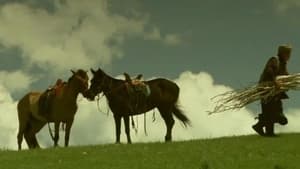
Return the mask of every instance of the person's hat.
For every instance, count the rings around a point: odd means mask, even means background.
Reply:
[[[291,45],[280,45],[278,48],[278,54],[285,53],[290,53],[292,49]]]

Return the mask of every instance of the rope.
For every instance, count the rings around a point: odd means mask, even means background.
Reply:
[[[107,112],[106,113],[100,109],[100,102],[99,104],[100,100],[104,97],[104,93],[100,98],[99,94],[100,95],[99,93],[97,96],[97,108],[99,112],[107,115],[108,117],[109,113],[109,109],[107,107]]]
[[[48,127],[50,135],[53,141],[54,141],[54,135],[53,135],[51,127],[49,122],[47,123],[48,125]]]
[[[144,113],[144,131],[146,136],[148,136],[146,125],[146,113]]]
[[[138,132],[138,130],[136,126],[135,127],[135,123],[132,115],[131,118],[132,127],[135,131],[136,135]]]
[[[138,116],[136,116],[136,127],[138,130]]]
[[[62,122],[61,127],[62,127],[62,131],[66,131],[65,130],[66,123],[64,122]]]
[[[154,108],[153,111],[152,122],[155,122],[156,120],[155,113],[156,113]]]

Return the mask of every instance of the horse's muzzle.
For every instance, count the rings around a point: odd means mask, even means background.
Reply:
[[[90,101],[94,101],[95,100],[95,96],[93,94],[90,90],[86,90],[88,91],[82,93],[82,94],[86,99]]]

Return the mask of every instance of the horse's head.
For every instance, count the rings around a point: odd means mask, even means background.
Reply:
[[[107,84],[107,80],[106,75],[101,69],[99,69],[96,71],[92,69],[91,68],[92,75],[93,73],[93,78],[91,80],[91,85],[87,93],[86,97],[91,100],[94,100],[96,95],[97,95],[102,92]]]
[[[69,79],[68,83],[72,83],[75,84],[76,87],[79,92],[80,93],[84,96],[86,96],[86,94],[88,90],[88,84],[89,78],[86,71],[79,69],[79,70],[75,72],[76,71],[71,70],[71,71],[73,74],[71,78]]]

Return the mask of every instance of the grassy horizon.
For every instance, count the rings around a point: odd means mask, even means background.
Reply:
[[[254,135],[247,136],[229,137],[210,139],[196,140],[167,143],[139,143],[130,145],[124,144],[117,145],[113,144],[106,145],[86,146],[63,148],[50,148],[46,149],[17,151],[5,150],[0,151],[0,169],[54,169],[77,169],[82,168],[97,169],[101,168],[106,169],[181,169],[185,168],[188,169],[295,169],[300,168],[300,149],[298,145],[300,138],[300,134],[282,134],[278,137],[274,138],[267,138]]]

